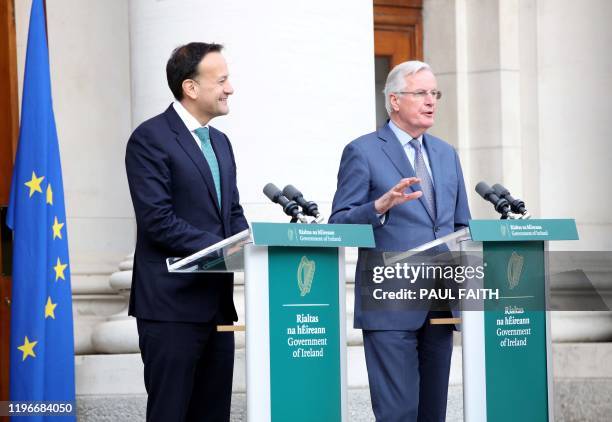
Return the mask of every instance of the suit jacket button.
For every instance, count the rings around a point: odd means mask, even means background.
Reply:
[[[440,229],[437,225],[435,228],[434,226],[434,230],[436,233],[440,231]]]

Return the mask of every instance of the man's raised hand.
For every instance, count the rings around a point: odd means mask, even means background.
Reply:
[[[395,206],[411,200],[417,199],[422,196],[422,191],[417,191],[409,193],[405,193],[405,191],[409,186],[420,183],[420,179],[415,177],[401,179],[394,187],[377,199],[374,203],[377,214],[383,214]]]

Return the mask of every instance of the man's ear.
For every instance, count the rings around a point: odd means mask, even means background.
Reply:
[[[399,105],[399,95],[392,93],[390,94],[389,95],[389,102],[390,100],[391,109],[396,112],[399,111],[400,106]]]
[[[191,79],[185,79],[182,83],[182,88],[184,96],[188,97],[194,100],[197,98],[197,90],[195,81]]]

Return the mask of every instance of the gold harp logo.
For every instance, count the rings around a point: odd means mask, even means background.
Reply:
[[[507,278],[510,289],[514,289],[519,283],[523,268],[524,262],[524,257],[520,255],[513,251],[511,256],[508,262],[507,269]]]
[[[306,256],[302,256],[297,271],[297,280],[300,293],[302,297],[306,295],[310,292],[315,272],[316,265],[314,260],[309,260]]]

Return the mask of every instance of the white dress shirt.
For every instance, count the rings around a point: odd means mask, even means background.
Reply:
[[[196,118],[178,101],[174,101],[173,106],[175,110],[191,134],[199,149],[201,150],[201,142],[197,135],[196,136],[195,130],[204,127],[208,127],[208,125],[202,126]]]

